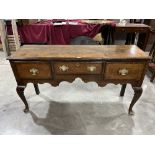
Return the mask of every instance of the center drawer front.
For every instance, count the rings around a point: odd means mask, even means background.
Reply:
[[[46,62],[15,62],[15,64],[18,76],[20,77],[18,78],[25,79],[48,79],[52,77],[50,63]]]
[[[56,62],[54,65],[55,72],[58,74],[100,74],[102,71],[102,63],[100,62]]]
[[[105,73],[105,79],[109,79],[116,80],[114,79],[121,80],[134,80],[138,81],[142,77],[144,68],[145,66],[145,64],[141,63],[119,62],[111,62],[106,64]]]

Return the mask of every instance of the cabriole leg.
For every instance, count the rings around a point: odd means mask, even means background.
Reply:
[[[130,114],[128,115],[134,115],[134,113],[132,109],[134,105],[140,97],[142,93],[143,89],[140,87],[133,87],[134,92],[134,96],[129,107],[128,113]]]
[[[24,95],[24,91],[26,87],[27,86],[17,86],[16,90],[17,92],[17,93],[23,102],[25,106],[24,113],[25,111],[25,113],[29,111],[29,107],[26,99]]]

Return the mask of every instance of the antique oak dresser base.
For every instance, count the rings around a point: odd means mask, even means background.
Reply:
[[[132,109],[134,105],[140,97],[142,93],[142,84],[147,66],[149,58],[144,52],[134,45],[107,45],[103,46],[89,45],[72,45],[74,46],[68,45],[63,46],[61,45],[33,45],[29,46],[25,46],[21,47],[18,51],[14,53],[9,57],[8,57],[18,85],[16,90],[19,96],[25,105],[24,113],[29,111],[29,107],[26,99],[24,93],[27,83],[33,83],[37,96],[40,92],[37,84],[49,83],[54,86],[58,86],[60,82],[65,81],[71,82],[75,80],[75,78],[79,77],[85,82],[93,81],[97,82],[99,86],[104,86],[109,83],[117,84],[121,84],[122,86],[120,93],[120,96],[124,96],[125,90],[127,84],[131,84],[134,91],[134,95],[129,108],[128,113],[132,115],[134,113]]]

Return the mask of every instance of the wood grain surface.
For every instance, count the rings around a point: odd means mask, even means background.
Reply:
[[[139,48],[135,45],[28,45],[30,46],[27,45],[23,46],[15,52],[9,57],[8,58],[9,60],[22,59],[38,59],[42,60],[51,59],[61,59],[61,60],[66,58],[71,59],[149,59],[149,58],[146,53],[145,53]]]

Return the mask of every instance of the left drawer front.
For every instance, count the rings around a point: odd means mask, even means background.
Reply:
[[[45,62],[16,62],[15,64],[17,72],[18,75],[20,79],[48,79],[52,78],[51,69],[50,64]]]

